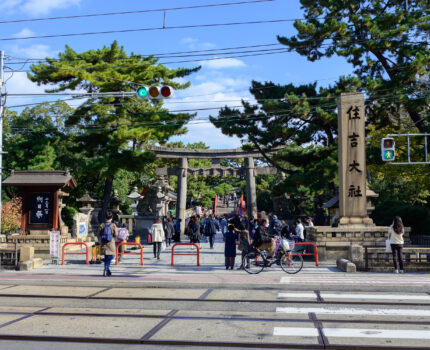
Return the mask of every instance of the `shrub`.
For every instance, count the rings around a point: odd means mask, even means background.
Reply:
[[[20,228],[21,224],[22,204],[22,199],[18,197],[13,198],[13,199],[2,204],[1,213],[2,214],[1,219],[1,233],[4,234],[10,233],[16,229]]]

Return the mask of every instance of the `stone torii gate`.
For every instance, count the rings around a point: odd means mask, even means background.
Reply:
[[[248,215],[253,217],[257,217],[256,193],[255,176],[260,175],[276,174],[276,169],[271,167],[255,167],[254,161],[254,157],[261,157],[261,153],[257,151],[245,151],[240,148],[234,149],[209,150],[205,149],[190,149],[159,147],[152,146],[147,149],[153,151],[158,158],[179,159],[179,166],[175,168],[160,168],[156,170],[156,176],[169,176],[174,175],[178,176],[178,189],[176,213],[176,217],[181,219],[181,236],[184,232],[185,228],[185,215],[187,191],[187,175],[196,176],[200,175],[205,176],[209,175],[216,176],[231,176],[246,175],[246,200]],[[222,168],[220,164],[220,159],[240,159],[245,159],[245,167],[240,169],[230,168]],[[212,168],[188,168],[188,159],[212,159]]]

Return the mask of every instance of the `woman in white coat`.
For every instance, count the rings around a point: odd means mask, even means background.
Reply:
[[[154,258],[160,259],[160,254],[162,242],[165,240],[165,235],[163,227],[160,219],[155,219],[153,224],[150,230],[151,236],[152,234],[153,248]]]

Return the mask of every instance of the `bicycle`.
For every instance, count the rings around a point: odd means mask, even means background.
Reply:
[[[303,267],[303,258],[299,253],[293,252],[294,246],[294,242],[288,242],[288,246],[284,248],[284,246],[280,240],[279,248],[275,258],[269,259],[266,256],[267,252],[262,252],[257,248],[251,247],[249,252],[244,255],[242,263],[246,272],[250,274],[258,274],[266,267],[271,267],[275,263],[280,265],[283,271],[289,274],[295,274],[301,271]]]

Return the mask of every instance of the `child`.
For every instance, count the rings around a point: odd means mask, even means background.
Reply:
[[[225,245],[225,261],[226,271],[230,267],[233,271],[236,254],[236,242],[238,239],[238,235],[234,231],[234,226],[232,225],[228,225],[228,230],[226,234]]]

